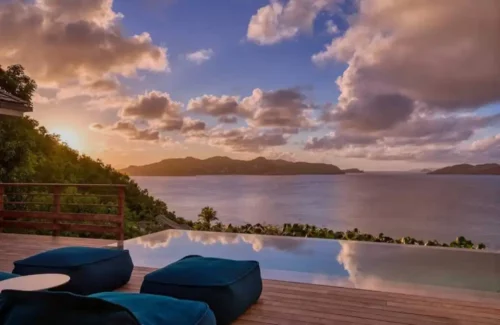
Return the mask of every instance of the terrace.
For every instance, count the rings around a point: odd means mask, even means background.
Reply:
[[[442,248],[412,247],[395,245],[298,238],[291,238],[238,234],[199,232],[180,230],[168,230],[137,238],[121,241],[122,222],[117,222],[114,230],[109,224],[110,220],[116,222],[116,218],[111,218],[92,213],[92,222],[104,220],[104,227],[78,224],[71,227],[69,215],[76,221],[87,220],[83,216],[91,214],[71,214],[64,212],[60,199],[53,197],[54,204],[50,213],[38,214],[26,211],[18,225],[25,227],[31,222],[25,219],[36,219],[39,226],[30,223],[28,228],[54,231],[54,236],[26,234],[0,233],[0,271],[12,272],[13,261],[53,248],[69,246],[121,246],[130,250],[135,266],[131,281],[119,290],[138,293],[144,275],[185,255],[192,254],[240,259],[257,259],[261,264],[264,281],[264,289],[261,299],[234,324],[497,324],[500,320],[500,297],[497,292],[500,288],[500,255],[495,253]],[[105,229],[116,235],[116,239],[94,239],[57,236],[58,232],[82,230],[102,233]],[[6,200],[0,200],[0,227],[12,227],[19,216],[4,208],[9,206]],[[116,206],[119,212],[123,195],[117,194],[118,202]],[[118,212],[110,210],[111,216],[120,216]],[[109,187],[113,191],[120,193],[119,187]]]

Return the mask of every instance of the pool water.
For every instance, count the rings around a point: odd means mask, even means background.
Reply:
[[[375,290],[479,301],[484,300],[500,300],[500,254],[493,252],[446,248],[427,247],[321,239],[301,238],[176,230],[164,231],[125,241],[124,248],[129,249],[135,266],[159,268],[178,260],[187,255],[198,255],[243,260],[257,260],[260,264],[263,278],[268,279]]]

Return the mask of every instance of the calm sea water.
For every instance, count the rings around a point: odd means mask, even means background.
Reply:
[[[147,177],[134,177],[141,187],[148,189],[151,194],[167,203],[170,209],[175,211],[178,216],[194,220],[205,205],[217,209],[219,219],[224,223],[263,223],[272,224],[295,223],[307,223],[339,230],[356,228],[374,234],[383,233],[392,237],[411,236],[421,239],[437,239],[443,241],[452,241],[456,236],[463,235],[476,242],[484,242],[489,248],[500,249],[500,176],[431,175],[411,173],[367,173],[346,175],[258,176]]]

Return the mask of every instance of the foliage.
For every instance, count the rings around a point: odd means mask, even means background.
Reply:
[[[205,207],[200,211],[202,212],[198,215],[199,221],[199,222],[203,223],[209,226],[210,228],[212,220],[213,221],[217,221],[219,219],[215,216],[217,215],[217,211],[210,207]]]
[[[125,194],[126,202],[126,222],[125,229],[127,238],[139,235],[159,229],[153,217],[162,214],[179,223],[186,223],[184,219],[176,217],[175,213],[169,211],[165,203],[152,197],[147,190],[142,189],[132,180],[127,176],[98,160],[94,160],[86,155],[82,155],[61,142],[57,136],[49,134],[45,128],[39,126],[38,122],[28,117],[21,118],[15,117],[1,117],[0,122],[0,182],[74,183],[97,184],[126,184]],[[145,229],[136,226],[139,221],[150,221],[151,225]],[[96,198],[89,197],[87,203],[93,202]],[[90,193],[99,194],[91,191]]]
[[[165,203],[150,196],[147,190],[143,190],[130,178],[98,160],[94,160],[86,155],[81,155],[60,141],[59,136],[51,134],[35,120],[28,117],[23,118],[6,116],[0,116],[0,182],[53,183],[119,184],[126,184],[125,195],[126,202],[125,217],[125,234],[128,238],[161,229],[155,221],[154,217],[161,214],[179,223],[186,223],[184,219],[175,217],[175,213],[169,211]],[[24,73],[24,68],[20,65],[12,65],[6,69],[0,68],[0,88],[28,102],[32,107],[32,97],[37,87],[35,81]],[[99,204],[104,203],[96,196],[91,195],[86,197],[66,197],[62,200],[72,200],[72,212],[104,212],[109,210],[109,202],[105,202],[103,207],[94,207],[90,210],[83,204]],[[38,204],[28,207],[34,210],[47,210],[51,205]],[[37,202],[43,202],[44,198],[42,193],[30,197]],[[22,189],[16,189],[12,194],[26,196]],[[137,226],[142,221],[149,221],[147,228]],[[15,209],[27,209],[26,206],[16,206]],[[99,194],[89,190],[89,194]]]
[[[24,69],[21,65],[17,64],[6,67],[8,69],[3,69],[0,65],[0,88],[1,88],[15,96],[26,101],[29,107],[33,107],[32,101],[32,97],[37,87],[36,82],[24,73]]]
[[[377,236],[362,232],[357,228],[345,231],[335,231],[327,228],[306,224],[295,224],[286,223],[280,226],[276,225],[258,224],[233,225],[231,224],[225,225],[219,222],[214,225],[207,224],[204,220],[200,220],[192,225],[195,230],[220,232],[256,234],[282,236],[318,238],[344,240],[361,241],[410,245],[450,247],[458,248],[479,249],[484,249],[487,247],[482,243],[476,244],[462,236],[458,237],[450,243],[441,243],[436,240],[428,241],[418,240],[409,236],[396,239],[386,236],[382,232]],[[211,207],[204,207],[200,216],[206,211],[212,211],[216,213]]]

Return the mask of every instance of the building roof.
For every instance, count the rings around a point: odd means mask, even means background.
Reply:
[[[33,110],[29,107],[27,102],[9,93],[1,88],[0,89],[0,108],[3,108],[15,110],[23,112],[29,112]]]

